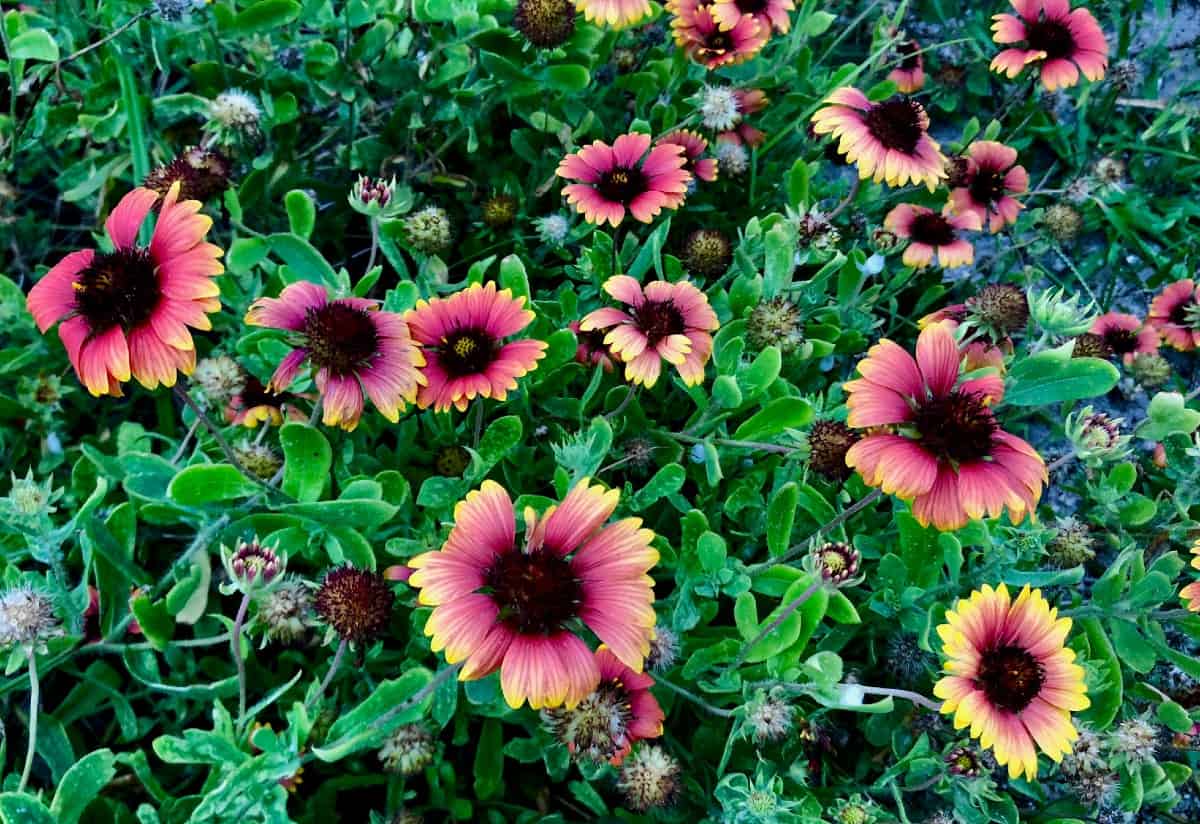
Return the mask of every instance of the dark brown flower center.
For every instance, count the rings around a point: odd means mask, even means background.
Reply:
[[[1134,352],[1138,345],[1138,336],[1134,330],[1124,329],[1109,329],[1103,333],[1103,339],[1105,344],[1112,353],[1121,355]]]
[[[441,363],[451,377],[462,377],[481,373],[494,361],[497,349],[497,341],[484,331],[475,329],[458,330],[448,337],[439,349]]]
[[[499,618],[512,629],[523,634],[552,634],[562,629],[566,623],[578,615],[583,596],[582,583],[573,570],[570,561],[548,548],[540,548],[531,552],[511,551],[497,557],[484,576],[485,586],[500,611]]]
[[[628,206],[638,196],[646,191],[645,177],[640,169],[634,168],[617,167],[607,172],[603,173],[597,187],[603,197],[608,201]]]
[[[308,309],[303,330],[311,358],[317,366],[328,369],[334,376],[346,376],[365,366],[378,351],[378,334],[375,326],[367,311],[336,302],[332,302],[320,307]]]
[[[265,386],[257,378],[248,377],[242,390],[239,394],[242,408],[247,409],[262,406],[280,407],[289,393],[272,393],[267,391]]]
[[[912,241],[936,247],[945,246],[955,241],[956,237],[955,229],[946,218],[935,212],[916,214],[910,232]]]
[[[606,333],[602,331],[594,330],[587,331],[579,331],[575,333],[579,344],[583,346],[589,355],[596,354],[608,355],[609,351],[608,347],[604,340]]]
[[[77,314],[84,318],[93,334],[100,334],[114,327],[120,327],[127,332],[147,322],[158,305],[161,293],[154,262],[147,250],[138,248],[125,248],[106,254],[96,254],[91,264],[81,272],[76,283],[75,307]]]
[[[732,38],[728,32],[715,31],[706,36],[705,45],[708,50],[716,52],[724,52],[733,48],[734,44]]]
[[[991,206],[999,202],[1006,194],[1005,173],[995,169],[979,168],[968,182],[968,190],[972,198],[976,203]]]
[[[648,340],[648,347],[654,347],[662,340],[672,335],[684,333],[686,327],[682,314],[671,300],[661,301],[648,301],[633,310],[633,314],[639,328]]]
[[[1025,24],[1026,32],[1026,39],[1031,49],[1045,52],[1048,60],[1070,57],[1074,54],[1076,47],[1075,40],[1068,27],[1062,22],[1056,20],[1042,19],[1037,22]]]
[[[920,46],[915,40],[908,40],[903,42],[899,45],[898,50],[903,57],[900,66],[901,69],[910,71],[918,67],[921,61]]]
[[[739,11],[743,14],[757,14],[765,12],[769,5],[769,0],[736,0],[736,4]]]
[[[896,96],[886,101],[872,106],[865,116],[866,126],[872,135],[887,149],[893,149],[909,155],[913,154],[921,137],[925,134],[924,111],[922,105],[909,97]]]
[[[914,425],[920,435],[922,446],[940,459],[961,463],[978,460],[990,455],[997,426],[994,417],[978,395],[956,390],[941,398],[935,398],[922,402],[916,411]]]
[[[980,660],[976,684],[982,690],[991,704],[1013,712],[1019,712],[1027,707],[1039,693],[1045,681],[1044,670],[1039,661],[1025,649],[1011,645],[1005,645],[984,652]]]

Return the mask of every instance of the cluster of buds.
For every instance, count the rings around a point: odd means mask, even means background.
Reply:
[[[280,582],[286,567],[286,556],[278,552],[276,548],[264,546],[256,539],[239,543],[233,551],[223,545],[220,551],[228,582],[222,585],[222,592],[229,595],[236,591],[248,594],[264,592]]]
[[[412,191],[406,187],[398,187],[394,177],[387,180],[360,175],[352,188],[347,200],[352,209],[370,218],[379,219],[391,219],[405,212],[412,206]]]
[[[1113,418],[1102,412],[1095,412],[1090,405],[1079,412],[1068,415],[1065,422],[1065,430],[1076,456],[1088,466],[1094,468],[1104,463],[1121,460],[1129,454],[1130,436],[1121,433],[1122,418]]]
[[[1072,337],[1084,334],[1090,328],[1098,313],[1095,304],[1089,300],[1085,305],[1078,294],[1066,299],[1062,288],[1055,288],[1038,291],[1030,291],[1027,296],[1029,316],[1038,328],[1050,335]]]
[[[840,588],[852,586],[862,581],[864,576],[861,572],[861,554],[850,544],[839,542],[826,542],[813,550],[805,559],[803,566],[811,575],[819,575],[826,583],[834,588]]]
[[[54,489],[51,477],[42,482],[35,481],[31,468],[22,479],[11,473],[11,487],[8,495],[0,500],[0,513],[10,525],[40,526],[48,527],[50,515],[57,510],[53,504],[63,495],[64,489]]]

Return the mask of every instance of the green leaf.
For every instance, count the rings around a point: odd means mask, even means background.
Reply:
[[[630,509],[636,512],[640,512],[662,498],[676,493],[681,489],[686,478],[686,472],[680,464],[672,463],[659,469],[641,489],[636,492],[628,502]]]
[[[24,59],[47,62],[57,61],[59,57],[59,49],[57,44],[46,29],[27,29],[10,40],[10,58],[14,60]]]
[[[251,496],[260,488],[241,474],[237,469],[228,464],[199,464],[185,468],[172,479],[168,487],[168,495],[179,504],[186,506],[196,506]]]
[[[1123,701],[1123,678],[1121,665],[1110,642],[1103,629],[1099,620],[1094,618],[1081,618],[1078,622],[1090,649],[1090,666],[1088,670],[1088,696],[1091,702],[1090,706],[1079,713],[1079,719],[1098,732],[1102,732],[1109,727],[1119,711]]]
[[[1108,622],[1109,633],[1118,658],[1122,662],[1135,672],[1142,674],[1149,672],[1157,661],[1157,656],[1154,649],[1146,640],[1132,623],[1115,619]]]
[[[474,787],[476,796],[481,800],[487,800],[496,796],[503,787],[503,732],[501,722],[496,719],[488,719],[483,725],[476,750],[474,762]]]
[[[310,237],[315,223],[316,215],[316,206],[312,199],[305,191],[294,189],[287,192],[284,199],[290,227],[292,233],[306,240]]]
[[[87,806],[99,796],[100,792],[115,776],[115,757],[109,749],[101,749],[84,756],[67,771],[57,787],[50,810],[59,824],[76,824]]]
[[[336,500],[289,504],[281,507],[279,512],[304,517],[334,527],[352,524],[358,529],[373,529],[389,521],[398,512],[398,507],[383,501],[373,500]]]
[[[232,17],[232,22],[222,29],[225,34],[242,35],[265,31],[269,29],[280,27],[295,20],[300,15],[301,5],[293,0],[260,0]]]
[[[791,236],[782,224],[777,224],[763,237],[766,256],[764,274],[764,295],[774,296],[780,293],[783,288],[790,285],[795,267],[795,245]]]
[[[37,798],[26,793],[10,792],[0,793],[0,824],[56,824],[56,820],[50,810]],[[4,20],[0,20],[1,26]]]
[[[336,273],[332,267],[318,251],[305,239],[295,234],[287,233],[276,233],[267,238],[273,252],[285,262],[298,279],[305,280],[335,288],[339,285]]]
[[[1187,711],[1184,707],[1172,700],[1165,700],[1156,707],[1156,716],[1159,721],[1174,731],[1180,733],[1186,733],[1191,730],[1193,723]]]
[[[298,422],[289,422],[280,427],[279,436],[285,460],[281,489],[299,502],[305,503],[318,501],[328,481],[332,462],[332,451],[327,439],[318,429]]]
[[[728,375],[721,375],[714,380],[712,386],[712,400],[715,406],[726,409],[734,409],[742,404],[742,394],[735,379]]]
[[[591,79],[589,72],[585,67],[574,64],[548,66],[545,72],[545,79],[548,85],[552,88],[568,92],[578,92],[587,88]]]
[[[313,753],[324,762],[335,762],[352,753],[376,744],[392,729],[401,724],[415,721],[424,716],[433,700],[432,693],[403,711],[391,716],[382,724],[379,720],[383,715],[411,698],[433,680],[430,670],[418,667],[410,670],[398,678],[386,681],[375,687],[368,698],[348,713],[338,717],[327,733],[325,745],[313,749]]]
[[[1148,408],[1148,419],[1136,431],[1136,437],[1160,442],[1175,432],[1188,436],[1200,426],[1200,412],[1186,407],[1184,397],[1178,392],[1159,392],[1151,401]]]
[[[709,531],[701,535],[697,544],[697,554],[702,569],[707,573],[712,574],[723,568],[727,555],[727,550],[725,540],[715,533]]]
[[[514,254],[509,254],[500,261],[499,278],[500,286],[511,290],[515,298],[525,297],[527,304],[531,296],[529,283],[525,267],[520,258]]]
[[[767,538],[768,554],[772,557],[776,557],[784,553],[788,549],[799,497],[799,489],[795,482],[789,482],[779,489],[769,502],[767,513]]]
[[[167,608],[165,600],[154,601],[148,596],[143,594],[131,599],[130,608],[146,639],[155,649],[161,651],[165,649],[173,636],[176,620]]]
[[[733,438],[741,440],[760,440],[772,437],[788,429],[801,427],[811,421],[814,415],[814,411],[810,403],[800,398],[787,397],[773,400],[768,403],[758,412],[741,424],[735,432]]]
[[[1070,342],[1061,347],[1038,353],[1017,362],[1008,373],[1008,383],[1004,401],[1019,406],[1040,406],[1100,396],[1113,389],[1121,375],[1111,363],[1097,358],[1073,358],[1069,353],[1074,344]]]

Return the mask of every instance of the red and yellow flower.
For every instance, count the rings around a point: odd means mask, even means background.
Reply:
[[[885,217],[884,226],[899,238],[910,241],[902,257],[903,264],[915,268],[923,268],[932,264],[936,258],[938,265],[946,269],[971,264],[974,259],[974,248],[971,242],[959,236],[959,232],[965,230],[979,230],[981,226],[979,217],[973,212],[956,215],[941,214],[923,206],[908,204],[900,204],[892,209]]]
[[[526,508],[524,542],[517,543],[513,502],[501,485],[487,480],[455,507],[455,525],[442,549],[409,559],[410,585],[419,590],[419,603],[434,607],[424,627],[435,652],[444,652],[448,663],[464,662],[459,680],[480,679],[499,669],[502,693],[513,709],[528,701],[532,708],[574,706],[594,691],[601,681],[601,666],[578,630],[586,625],[622,664],[641,673],[655,625],[653,582],[648,573],[660,557],[651,545],[655,533],[641,527],[641,519],[629,518],[605,525],[618,504],[619,492],[592,485],[585,478],[561,502],[539,516]]]
[[[573,321],[568,324],[568,328],[575,334],[577,341],[575,359],[579,364],[590,367],[600,365],[606,372],[612,372],[615,367],[616,357],[609,347],[604,341],[605,333],[601,331],[583,331],[579,321]]]
[[[791,24],[789,12],[795,9],[794,0],[715,0],[712,4],[712,14],[721,30],[727,31],[735,28],[746,15],[752,16],[758,23],[769,31],[773,29],[784,34],[788,33]]]
[[[148,246],[137,245],[138,233],[147,216],[159,201],[158,192],[138,187],[123,197],[104,223],[114,251],[79,250],[64,257],[31,290],[26,301],[28,309],[42,333],[61,320],[58,332],[79,379],[92,395],[123,395],[120,384],[134,378],[147,389],[174,385],[179,371],[189,375],[195,365],[195,349],[190,329],[211,330],[208,314],[220,311],[219,288],[214,278],[225,270],[219,261],[223,250],[204,240],[213,220],[199,213],[202,203],[194,200],[179,200],[180,182],[173,183],[162,199],[155,227]]]
[[[1157,353],[1159,346],[1159,332],[1152,324],[1144,323],[1137,317],[1127,313],[1109,312],[1095,319],[1089,331],[1102,339],[1106,349],[1115,355],[1120,355],[1125,364],[1131,364],[1137,355]]]
[[[1183,587],[1180,592],[1181,601],[1190,612],[1200,612],[1200,581],[1196,581]],[[1190,563],[1193,569],[1200,570],[1200,539],[1196,539],[1191,549],[1192,558]],[[1165,466],[1165,448],[1164,451],[1164,462]],[[1159,444],[1158,449],[1163,445]]]
[[[588,222],[601,225],[607,221],[614,227],[619,226],[628,211],[638,221],[649,223],[665,208],[674,209],[683,203],[691,176],[685,168],[688,161],[682,145],[670,142],[651,146],[651,136],[639,133],[629,133],[618,137],[611,146],[599,140],[562,159],[555,174],[564,179],[578,181],[563,187],[563,193]]]
[[[902,94],[912,94],[921,90],[924,86],[926,77],[924,69],[924,63],[920,45],[916,40],[905,40],[898,45],[897,50],[902,58],[900,64],[889,73],[888,79],[895,83],[898,92]]]
[[[986,224],[992,233],[999,232],[1005,225],[1015,223],[1023,206],[1014,196],[1028,192],[1029,175],[1023,166],[1017,165],[1017,150],[996,141],[974,141],[968,147],[964,159],[966,164],[960,178],[951,182],[952,188],[949,197],[949,208],[956,214],[975,213],[982,224]]]
[[[230,423],[252,428],[263,422],[270,426],[280,426],[285,420],[298,421],[305,420],[306,414],[294,404],[296,396],[286,392],[277,393],[269,390],[257,378],[248,377],[242,390],[231,398],[225,412],[226,420]]]
[[[961,378],[964,354],[955,339],[953,321],[944,321],[927,326],[917,338],[916,357],[886,338],[871,348],[857,367],[860,377],[845,384],[849,426],[870,431],[847,452],[846,464],[857,470],[865,482],[910,503],[917,521],[944,530],[959,529],[971,519],[1001,516],[1006,509],[1013,524],[1034,512],[1048,477],[1043,459],[1027,442],[1001,429],[990,406],[1003,398],[1004,380],[996,373]]]
[[[719,322],[704,293],[688,282],[653,281],[644,287],[629,275],[618,275],[607,280],[603,287],[612,297],[628,306],[628,310],[608,307],[595,310],[582,319],[580,326],[583,331],[608,330],[604,338],[612,353],[626,363],[626,379],[649,388],[657,382],[664,361],[676,367],[686,386],[703,383],[705,366],[712,352],[712,332],[719,328]]]
[[[1040,65],[1040,79],[1048,91],[1071,87],[1077,83],[1081,72],[1088,80],[1097,81],[1103,79],[1107,67],[1109,48],[1104,34],[1091,12],[1084,8],[1070,9],[1070,0],[1009,0],[1017,14],[998,14],[993,17],[993,41],[1001,45],[1019,44],[998,53],[991,61],[990,69],[1013,79],[1029,65]]]
[[[697,179],[707,182],[716,181],[718,174],[718,164],[716,159],[703,157],[708,145],[708,141],[695,131],[680,129],[668,133],[657,140],[655,145],[672,144],[682,147],[685,163],[682,169]]]
[[[999,765],[1007,766],[1010,777],[1037,778],[1039,749],[1058,763],[1079,736],[1070,714],[1090,707],[1082,667],[1075,663],[1075,652],[1064,645],[1072,620],[1058,616],[1039,591],[1024,587],[1014,602],[1003,583],[996,588],[985,585],[946,613],[946,623],[936,628],[943,645],[945,675],[936,684],[933,693],[944,701],[940,711],[952,716],[955,729],[968,728],[983,748],[992,750]]]
[[[545,357],[546,342],[534,339],[503,341],[525,329],[534,320],[534,312],[525,308],[526,298],[514,297],[510,289],[498,290],[493,282],[484,286],[476,283],[446,298],[422,299],[404,315],[415,341],[422,345],[425,354],[424,383],[416,400],[421,410],[431,406],[437,411],[447,411],[452,406],[463,412],[476,396],[504,401],[508,392],[518,387],[517,379],[536,369],[538,361]]]
[[[706,4],[699,0],[668,0],[667,9],[674,15],[671,24],[676,44],[692,59],[710,70],[743,62],[756,55],[770,38],[771,27],[760,22],[754,15],[743,14],[731,28],[723,29],[716,18],[715,6]]]
[[[638,23],[651,16],[653,12],[653,7],[648,0],[575,0],[576,7],[583,13],[586,20],[598,25],[603,24],[616,29],[622,29]]]
[[[1200,285],[1194,279],[1182,279],[1167,286],[1152,300],[1147,319],[1147,325],[1153,326],[1167,344],[1180,351],[1188,351],[1200,348]]]
[[[305,363],[311,364],[322,404],[323,424],[351,431],[357,427],[367,396],[388,421],[398,422],[400,412],[416,399],[419,387],[427,381],[418,369],[426,362],[401,314],[379,310],[378,301],[359,298],[330,298],[326,287],[303,281],[288,285],[277,298],[260,298],[253,303],[245,316],[245,323],[293,332],[297,345],[276,368],[266,390],[279,394],[289,387]]]
[[[945,161],[938,144],[928,133],[930,120],[923,106],[914,99],[901,95],[876,103],[856,88],[842,87],[832,92],[826,100],[827,105],[817,111],[812,118],[814,132],[819,135],[830,134],[839,140],[837,151],[858,168],[860,179],[868,178],[894,186],[922,183],[932,192],[946,176]]]

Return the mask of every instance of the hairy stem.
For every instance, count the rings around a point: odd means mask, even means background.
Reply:
[[[231,647],[237,670],[239,691],[239,709],[237,717],[237,730],[241,729],[245,719],[247,696],[245,665],[241,652],[241,641],[246,615],[250,601],[249,593],[243,595],[236,615],[233,628],[230,635]]]
[[[306,709],[310,708],[318,704],[336,674],[339,670],[345,653],[348,646],[348,641],[344,638],[339,641],[335,654],[327,672],[319,685],[317,690],[314,694],[305,704]]]
[[[727,718],[735,716],[735,711],[717,707],[691,691],[665,680],[656,679],[655,685],[665,687],[691,702],[707,712],[715,716]]]
[[[881,489],[875,488],[861,499],[850,506],[838,515],[783,554],[771,560],[750,566],[746,570],[751,576],[759,574],[775,566],[786,562],[808,551],[809,542],[816,538],[823,537],[862,510],[875,503],[883,494]]]
[[[818,575],[814,580],[805,590],[782,609],[777,617],[764,627],[750,640],[744,644],[735,660],[726,668],[726,672],[731,672],[743,664],[753,648],[780,627],[785,620],[816,593],[824,584],[823,578]]]
[[[23,768],[17,791],[22,793],[27,786],[33,763],[37,740],[38,722],[40,706],[40,685],[36,661],[36,652],[30,648],[27,652],[29,664],[30,694],[27,750]]]

